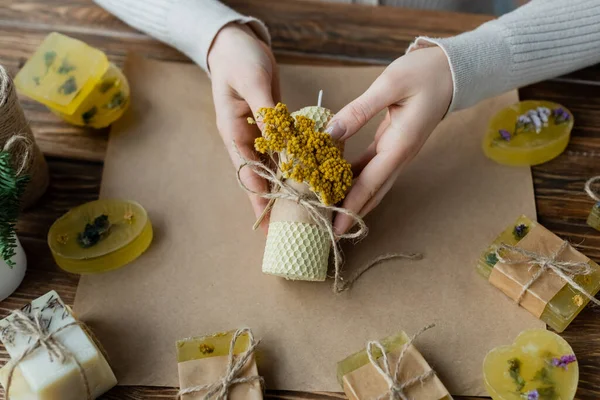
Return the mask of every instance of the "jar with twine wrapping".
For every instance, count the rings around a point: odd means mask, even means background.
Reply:
[[[30,181],[21,199],[22,208],[27,208],[35,203],[47,189],[49,182],[48,166],[42,153],[36,143],[32,132],[19,103],[14,84],[4,67],[0,66],[0,150],[7,151],[12,154],[12,160],[17,170],[18,175],[29,175]]]

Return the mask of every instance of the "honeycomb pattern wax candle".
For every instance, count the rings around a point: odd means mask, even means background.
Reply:
[[[513,166],[529,166],[544,163],[551,160],[561,154],[568,145],[573,124],[573,115],[564,107],[559,104],[547,101],[522,101],[500,111],[491,120],[486,134],[483,140],[483,150],[486,156],[501,164]]]
[[[236,331],[217,333],[209,336],[195,337],[179,340],[176,344],[180,386],[182,390],[203,385],[210,385],[220,381],[226,375],[228,368],[228,359],[233,339],[234,343],[233,349],[234,360],[238,360],[248,351],[252,352],[236,378],[254,378],[249,382],[231,385],[227,398],[233,400],[263,400],[261,383],[263,379],[259,377],[252,346],[256,344],[250,330],[244,329],[237,332],[239,336],[235,339]],[[203,400],[208,390],[203,390],[181,395],[181,400]]]
[[[513,344],[496,348],[489,352],[485,358],[483,365],[484,382],[489,395],[495,400],[572,400],[575,395],[578,383],[579,373],[577,361],[572,349],[566,341],[555,333],[545,330],[534,329],[525,331],[518,336]]]
[[[582,263],[589,267],[589,274],[573,276],[573,281],[593,297],[600,289],[600,267],[594,262],[568,244],[562,251],[558,250],[565,244],[562,240],[542,226],[522,215],[494,240],[490,246],[482,253],[477,264],[477,269],[480,274],[514,300],[518,300],[526,283],[530,282],[540,267],[535,265],[531,268],[531,260],[521,254],[509,254],[510,251],[501,250],[505,245],[516,246],[521,249],[550,257],[556,253],[556,260]],[[557,331],[562,332],[590,301],[588,297],[550,270],[545,270],[531,285],[523,295],[519,304]],[[516,263],[508,265],[498,260],[499,250],[501,256],[515,259]]]
[[[344,391],[350,400],[368,400],[382,398],[390,391],[388,384],[381,374],[373,365],[370,360],[366,348],[354,354],[337,363],[337,377]],[[410,339],[402,330],[399,334],[382,339],[379,343],[386,353],[389,366],[395,366],[404,347],[409,346],[400,363],[398,372],[392,369],[391,373],[396,375],[399,385],[430,371],[431,367],[420,353],[413,345],[408,343]],[[434,374],[404,389],[404,393],[409,399],[430,400],[452,400],[451,396],[438,377]],[[383,354],[380,348],[374,348],[373,355],[379,364],[383,364]]]
[[[137,202],[114,199],[102,199],[76,207],[57,220],[50,229],[48,236],[48,243],[55,260],[60,267],[69,272],[83,274],[105,272],[124,266],[139,257],[149,246],[153,237],[153,232],[150,220],[144,208]]]
[[[17,315],[13,314],[0,321],[0,339],[12,359],[0,371],[0,381],[9,394],[10,400],[68,400],[95,399],[116,385],[117,381],[108,363],[96,344],[78,322],[69,307],[65,305],[56,292],[52,291],[33,301],[20,310],[21,314]],[[10,387],[7,388],[9,375],[14,366],[14,371]],[[28,356],[17,362],[27,349],[33,349]],[[39,336],[43,337],[44,345],[33,347],[40,340]],[[57,350],[52,341],[60,343],[61,350]]]
[[[108,126],[122,115],[129,104],[130,92],[126,78],[118,68],[110,62],[104,53],[80,41],[58,33],[51,33],[45,39],[33,55],[16,76],[15,83],[19,91],[44,105],[68,122],[77,125],[99,128]]]

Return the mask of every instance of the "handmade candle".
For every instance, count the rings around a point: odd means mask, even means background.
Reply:
[[[99,128],[107,126],[120,117],[127,108],[130,94],[128,83],[121,71],[113,64],[109,62],[105,54],[99,50],[91,47],[80,41],[57,33],[50,33],[15,78],[15,84],[21,92],[45,105],[68,122],[77,125],[83,125]]]
[[[384,370],[378,371],[369,359],[368,348],[354,354],[348,357],[337,364],[337,377],[344,391],[350,400],[365,400],[378,399],[390,392],[390,385],[381,372],[387,373],[396,379],[395,385],[400,387],[406,385],[403,389],[403,398],[426,400],[448,400],[452,398],[440,380],[417,349],[410,343],[410,339],[403,331],[398,334],[384,339],[379,342],[380,346],[372,347],[372,356]],[[386,370],[382,349],[386,352],[388,369]],[[408,343],[408,347],[402,356],[402,360],[398,363],[399,358],[404,348]]]
[[[562,338],[556,334],[545,330],[528,330],[521,333],[512,345],[499,347],[489,352],[484,361],[483,369],[485,386],[490,396],[495,400],[572,400],[576,392],[579,374],[576,358],[570,345]]]
[[[102,353],[55,291],[51,291],[0,321],[0,339],[12,359],[0,371],[0,380],[7,393],[6,398],[12,400],[79,400],[89,398],[95,399],[116,385],[117,381]]]
[[[493,117],[483,141],[483,149],[486,156],[501,164],[516,166],[525,166],[541,164],[550,160],[561,154],[568,144],[573,123],[573,116],[568,110],[559,104],[547,101],[522,101],[502,110]]]
[[[279,156],[278,175],[273,179],[279,186],[273,199],[274,203],[271,212],[269,228],[263,262],[263,272],[293,280],[322,281],[326,280],[330,248],[337,239],[331,227],[332,206],[342,200],[352,183],[352,173],[349,164],[343,158],[342,151],[323,130],[333,115],[331,111],[321,107],[306,107],[290,115],[285,105],[279,104],[273,109],[262,109],[258,116],[264,127],[262,137],[256,140],[255,147],[261,153]],[[336,281],[338,276],[340,257],[336,248],[335,252],[336,272]]]
[[[153,232],[150,220],[144,208],[137,202],[112,199],[100,199],[80,206],[70,211],[56,221],[50,229],[48,236],[48,242],[54,258],[58,265],[63,269],[69,272],[85,274],[103,272],[115,269],[127,264],[141,255],[149,246],[152,240]]]
[[[208,336],[184,339],[177,342],[177,357],[181,391],[179,395],[184,400],[197,400],[214,397],[223,392],[228,393],[227,398],[234,400],[239,399],[262,400],[262,379],[258,374],[254,354],[255,348],[257,344],[248,328],[236,331],[220,333]],[[223,381],[224,377],[233,371],[230,380]],[[235,381],[240,379],[244,381]]]
[[[506,294],[558,332],[562,332],[585,306],[600,289],[600,267],[595,263],[542,226],[522,215],[501,234],[494,241],[482,254],[477,265],[478,272]],[[540,264],[546,265],[541,271]],[[573,280],[569,284],[566,279]]]

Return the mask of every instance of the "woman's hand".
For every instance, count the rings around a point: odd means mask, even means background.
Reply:
[[[208,65],[211,73],[213,97],[216,111],[217,126],[236,170],[242,162],[234,150],[234,140],[241,154],[248,159],[257,159],[254,149],[254,139],[259,136],[260,132],[256,125],[249,125],[247,118],[256,114],[258,109],[264,107],[273,107],[280,100],[279,81],[276,63],[273,55],[267,44],[258,39],[246,25],[231,24],[224,27],[218,34],[215,39],[208,56]],[[268,184],[251,171],[246,168],[241,171],[241,179],[248,188],[256,192],[268,192]],[[259,217],[268,201],[254,194],[249,195],[255,214]],[[267,227],[265,219],[262,226]]]
[[[419,151],[431,133],[447,112],[452,98],[453,88],[452,74],[444,52],[438,46],[417,50],[395,60],[375,81],[366,92],[343,108],[330,123],[326,131],[339,140],[347,140],[379,112],[387,108],[387,115],[377,130],[374,140],[353,166],[356,179],[342,206],[364,216],[375,208],[390,189],[402,169]],[[334,223],[337,232],[342,233],[351,228],[353,220],[346,215],[338,214]]]

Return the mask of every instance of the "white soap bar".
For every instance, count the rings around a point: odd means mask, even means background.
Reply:
[[[83,379],[77,365],[72,359],[62,363],[52,358],[46,349],[41,346],[19,363],[14,375],[10,390],[10,400],[86,400],[87,396]],[[59,342],[74,356],[84,369],[93,399],[95,399],[116,385],[117,381],[105,358],[94,343],[80,326],[75,325],[66,328],[52,336]],[[27,316],[39,315],[45,330],[49,335],[66,325],[77,321],[69,307],[65,305],[54,290],[21,309]],[[35,339],[28,335],[15,331],[10,323],[14,318],[14,314],[0,321],[0,338],[12,360],[0,370],[0,382],[6,388],[7,377],[11,363],[33,344]]]

